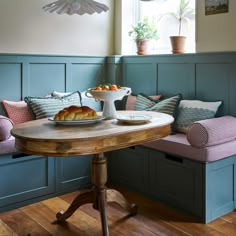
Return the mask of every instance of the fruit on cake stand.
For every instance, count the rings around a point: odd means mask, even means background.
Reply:
[[[131,94],[131,88],[126,87],[122,87],[115,85],[101,85],[94,88],[88,89],[85,94],[86,94],[87,97],[92,98],[93,98],[98,101],[102,101],[104,102],[103,109],[103,117],[105,117],[105,119],[112,119],[117,117],[116,110],[114,102],[117,100],[122,100],[123,97],[128,95]]]

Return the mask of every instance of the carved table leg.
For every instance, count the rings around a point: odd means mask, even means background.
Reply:
[[[93,203],[94,197],[93,189],[89,190],[87,190],[77,196],[73,201],[69,207],[65,212],[63,211],[58,212],[56,215],[57,220],[60,222],[60,221],[64,221],[72,215],[81,205],[89,203]]]
[[[102,226],[103,236],[109,236],[108,226],[107,222],[106,211],[106,187],[105,185],[107,181],[107,167],[106,160],[103,153],[99,153],[101,154],[95,154],[93,159],[92,162],[92,174],[91,172],[92,178],[92,182],[95,186],[96,190],[96,200],[94,203],[93,207],[96,209],[100,211],[101,220]]]
[[[106,160],[103,153],[99,154],[95,154],[92,160],[91,176],[91,180],[94,186],[95,187],[91,189],[79,194],[73,201],[69,207],[65,212],[58,212],[56,216],[58,222],[64,221],[68,218],[82,205],[88,203],[93,203],[93,208],[100,211],[101,220],[103,236],[109,236],[106,212],[106,202],[115,202],[117,203],[126,210],[132,215],[135,215],[137,212],[137,206],[134,204],[129,204],[122,194],[115,190],[111,189],[107,189],[105,185],[107,181],[107,165]]]
[[[107,189],[107,202],[114,202],[120,205],[122,208],[130,213],[130,215],[136,215],[137,213],[138,208],[136,204],[130,204],[124,197],[121,193],[116,190],[112,189]]]

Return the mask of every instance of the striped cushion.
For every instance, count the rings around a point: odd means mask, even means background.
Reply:
[[[155,105],[158,102],[153,99],[149,97],[144,94],[141,93],[137,95],[136,101],[134,106],[134,110],[146,110],[151,107]]]
[[[195,147],[200,148],[206,147],[223,143],[236,139],[236,118],[231,116],[224,116],[222,117],[209,119],[196,122],[193,123],[189,128],[187,132],[187,139],[191,145]]]
[[[171,115],[176,121],[177,112],[179,103],[182,97],[181,93],[172,97],[162,100],[156,104],[152,107],[146,110],[161,112],[164,113]],[[175,125],[175,120],[171,125],[171,134],[175,134],[176,130]]]
[[[142,94],[138,94],[140,95],[137,95],[137,99],[134,107],[136,111],[137,110],[145,110],[161,112],[168,114],[174,117],[175,120],[176,118],[176,113],[178,106],[182,96],[181,94],[176,95],[172,97],[161,100],[153,100],[153,99]],[[170,133],[174,134],[175,132],[175,123],[172,123],[171,128],[172,132]]]
[[[126,99],[125,110],[135,110],[135,103],[136,105],[136,110],[141,109],[140,104],[140,103],[145,102],[146,99],[149,100],[153,101],[158,102],[159,99],[160,101],[161,95],[153,95],[149,96],[142,94],[140,94],[139,99],[139,104],[136,104],[137,96],[138,95],[134,95],[130,94],[132,95],[128,95]],[[144,102],[143,100],[144,98]]]
[[[177,132],[186,133],[188,128],[193,122],[206,119],[214,118],[216,114],[218,109],[222,102],[221,101],[213,102],[205,102],[197,100],[182,100],[179,105],[179,110],[178,117],[176,123],[176,128]]]
[[[176,118],[176,114],[177,108],[181,98],[181,96],[179,93],[178,95],[162,100],[161,101],[157,103],[153,106],[147,109],[147,110],[160,112],[168,114]]]
[[[39,119],[48,117],[52,117],[58,112],[64,108],[73,105],[81,106],[81,96],[79,92],[77,90],[77,92],[64,96],[60,98],[52,97],[43,98],[37,97],[25,97],[25,101],[28,105],[29,108],[33,114],[36,119]]]

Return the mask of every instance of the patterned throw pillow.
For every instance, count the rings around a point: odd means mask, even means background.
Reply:
[[[137,95],[136,100],[134,106],[134,110],[148,110],[146,109],[150,108],[156,104],[159,100],[155,100],[148,96],[142,93],[141,93]]]
[[[132,95],[128,95],[126,99],[125,110],[135,110],[135,105],[137,98],[137,97],[138,96],[134,95],[130,94]],[[148,98],[150,98],[154,100],[156,103],[159,99],[160,101],[161,95],[153,95],[149,96],[142,94],[141,93],[141,97],[138,98],[140,99],[141,101],[143,96],[144,96]],[[136,109],[139,109],[137,106]]]
[[[59,98],[55,97],[49,97],[45,98],[37,97],[29,97],[29,96],[24,99],[35,118],[38,119],[49,117],[52,117],[58,112],[64,108],[73,105],[81,106],[81,96],[79,92],[75,92],[73,93]]]
[[[82,91],[84,92],[81,92],[81,97],[82,101],[81,102],[83,106],[87,106],[95,110],[96,111],[101,111],[102,109],[101,102],[99,101],[97,101],[93,98],[88,98],[85,94],[86,91]],[[66,93],[54,91],[51,95],[55,97],[59,98],[63,96],[71,94],[73,92],[66,92]]]
[[[197,100],[183,100],[180,102],[178,116],[176,123],[176,130],[177,132],[186,133],[188,129],[188,128],[193,122],[207,119],[214,118],[218,110],[218,109],[222,103],[222,101],[212,102],[205,102]]]
[[[160,112],[168,114],[176,118],[177,108],[181,99],[181,94],[179,94],[172,97],[164,99],[165,100],[159,100],[161,101],[157,103],[153,106],[152,107],[147,109],[147,110]]]
[[[141,110],[145,110],[154,111],[165,113],[170,115],[173,116],[174,119],[176,119],[177,111],[178,106],[180,101],[182,97],[181,93],[174,96],[161,100],[154,101],[154,100],[141,94],[140,93],[137,97],[136,103],[135,104],[135,108],[137,108]],[[171,133],[174,134],[175,132],[175,121],[171,126]]]
[[[16,101],[18,102],[12,101],[2,100],[2,104],[7,116],[12,120],[15,125],[18,124],[33,120],[34,119],[29,109],[28,108],[27,103],[24,101]]]
[[[172,97],[167,98],[163,100],[162,100],[156,104],[152,107],[148,109],[147,110],[159,112],[165,113],[172,116],[174,118],[174,122],[171,125],[171,134],[175,134],[176,130],[176,126],[175,122],[177,117],[178,106],[182,97],[181,93]]]

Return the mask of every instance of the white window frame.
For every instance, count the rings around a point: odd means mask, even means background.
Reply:
[[[121,0],[121,15],[122,13],[121,20],[122,18],[121,27],[120,37],[121,42],[120,49],[120,53],[123,55],[136,55],[136,45],[128,35],[128,33],[131,29],[131,25],[135,25],[140,19],[141,18],[140,9],[141,5],[140,0]],[[171,50],[171,45],[168,37],[164,39],[169,42],[162,48],[158,48],[158,45],[155,51],[152,53],[157,54],[168,54],[172,53]],[[195,42],[191,45],[192,44],[189,45],[187,40],[186,51],[186,52],[193,53],[195,52],[196,48],[196,42]],[[196,41],[196,16],[195,19],[195,34],[192,40]],[[196,4],[197,0],[195,0],[195,12],[196,10]],[[162,23],[164,23],[164,19],[163,21],[158,24]]]

